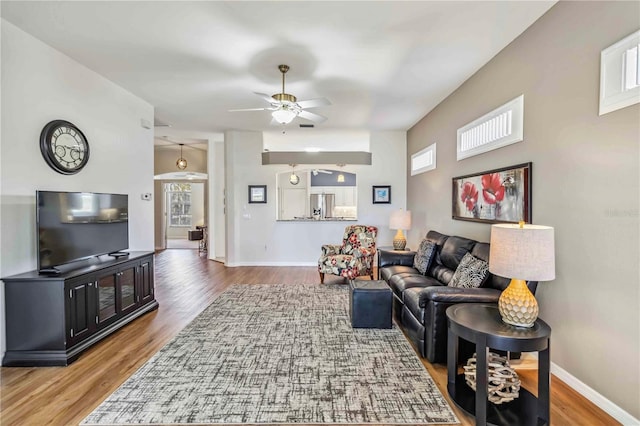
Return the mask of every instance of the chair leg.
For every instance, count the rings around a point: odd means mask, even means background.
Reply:
[[[325,274],[320,272],[319,274],[320,276],[320,283],[323,284],[324,284],[324,276]]]

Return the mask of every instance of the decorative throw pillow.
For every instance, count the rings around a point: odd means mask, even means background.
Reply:
[[[413,266],[422,274],[425,275],[429,269],[436,250],[436,245],[431,241],[424,239],[421,243],[414,257],[414,262]]]
[[[488,277],[489,267],[487,262],[476,257],[469,253],[466,253],[457,268],[448,286],[452,287],[471,288],[477,288],[481,286]]]

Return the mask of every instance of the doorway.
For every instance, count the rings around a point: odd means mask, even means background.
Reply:
[[[201,227],[205,225],[205,187],[204,183],[198,182],[172,181],[163,183],[163,191],[165,199],[163,204],[164,208],[165,242],[166,249],[187,249],[198,250],[200,247],[200,240],[193,240],[195,233],[189,231],[195,231],[197,227]]]

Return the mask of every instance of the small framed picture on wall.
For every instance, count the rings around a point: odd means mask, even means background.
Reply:
[[[387,204],[391,203],[391,186],[372,186],[372,200],[373,204]]]
[[[248,203],[267,203],[267,185],[248,185]]]

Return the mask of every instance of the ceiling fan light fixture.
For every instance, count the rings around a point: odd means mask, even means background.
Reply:
[[[331,102],[324,98],[311,99],[298,102],[296,96],[289,94],[285,92],[285,75],[289,70],[289,65],[282,64],[278,66],[282,76],[282,89],[281,93],[277,93],[270,96],[263,93],[253,92],[271,105],[270,107],[256,108],[232,109],[228,110],[229,112],[244,111],[263,111],[267,110],[272,111],[273,121],[282,125],[286,125],[292,122],[294,118],[298,117],[304,120],[308,120],[317,123],[322,123],[328,119],[324,116],[307,111],[306,109],[331,105]],[[315,127],[312,125],[306,125],[301,124],[301,127]]]
[[[288,124],[298,115],[294,111],[287,109],[282,108],[272,112],[272,116],[274,120],[281,124]]]
[[[180,146],[180,156],[178,160],[176,161],[176,165],[178,169],[183,170],[187,168],[187,160],[183,158],[182,153],[182,148],[184,144],[179,144]]]

